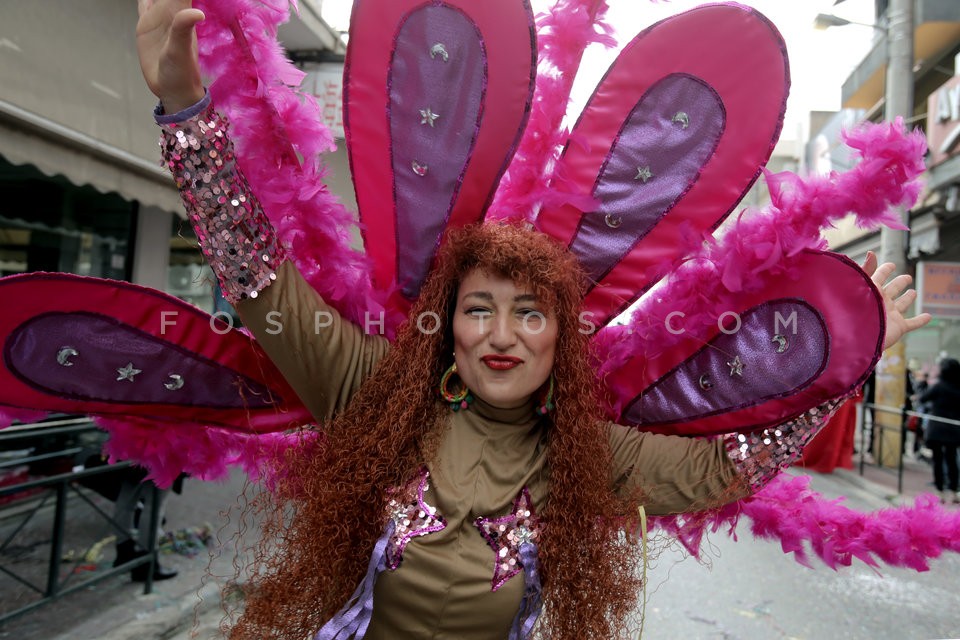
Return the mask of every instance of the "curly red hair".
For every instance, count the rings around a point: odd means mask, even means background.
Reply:
[[[642,587],[637,572],[638,546],[625,539],[619,526],[629,507],[610,490],[611,452],[599,400],[599,388],[588,354],[589,336],[583,333],[579,315],[584,279],[574,256],[545,235],[512,225],[487,224],[452,232],[409,317],[431,310],[440,316],[443,330],[429,334],[418,331],[412,320],[400,328],[394,345],[340,416],[324,428],[323,444],[297,448],[282,462],[300,471],[267,495],[270,501],[253,579],[249,582],[245,610],[232,631],[232,638],[309,638],[343,606],[364,574],[376,539],[382,534],[388,489],[405,484],[437,449],[449,407],[436,397],[441,375],[452,361],[451,310],[461,278],[474,269],[514,280],[519,286],[528,287],[555,312],[559,325],[554,367],[556,407],[548,433],[549,496],[539,508],[545,522],[539,553],[542,566],[544,612],[538,624],[549,639],[616,638],[623,633]]]

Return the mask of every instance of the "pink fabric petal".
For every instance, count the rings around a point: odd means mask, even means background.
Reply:
[[[608,8],[605,0],[558,0],[549,12],[537,15],[538,73],[530,118],[512,162],[504,176],[487,214],[487,219],[520,219],[532,222],[539,204],[546,202],[557,204],[569,203],[582,210],[591,210],[597,205],[591,195],[570,188],[561,175],[554,174],[556,160],[569,132],[560,126],[567,110],[571,88],[585,48],[593,42],[609,47],[615,46],[611,27],[602,21]]]
[[[240,165],[284,243],[291,247],[293,259],[311,285],[350,320],[360,321],[366,311],[376,314],[383,307],[384,293],[372,290],[367,256],[352,247],[355,218],[322,183],[326,171],[319,154],[335,149],[332,133],[323,125],[316,99],[299,91],[298,86],[304,75],[287,59],[276,38],[277,27],[290,17],[287,0],[197,0],[195,4],[207,17],[198,27],[201,67],[213,80],[209,90],[216,106],[230,117]]]
[[[791,257],[806,249],[826,249],[820,232],[850,213],[856,214],[857,224],[872,227],[882,223],[898,229],[901,225],[895,208],[912,205],[919,193],[925,142],[921,131],[906,131],[901,119],[893,123],[868,124],[845,134],[845,139],[858,153],[861,161],[848,172],[803,178],[791,173],[764,173],[771,196],[771,206],[761,211],[742,214],[730,230],[718,240],[699,244],[689,259],[672,273],[668,282],[646,295],[635,309],[628,324],[630,331],[611,340],[599,333],[598,341],[601,378],[635,353],[644,353],[649,358],[666,352],[680,337],[669,332],[665,319],[673,312],[685,312],[684,327],[693,334],[707,331],[725,309],[727,297],[733,292],[758,290],[772,277],[796,279],[801,276],[791,266]]]

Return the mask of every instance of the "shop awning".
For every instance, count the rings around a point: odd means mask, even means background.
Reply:
[[[151,206],[185,215],[171,177],[161,166],[75,131],[37,117],[0,100],[0,155],[13,164],[30,164],[49,176],[61,175],[76,185],[90,185],[102,192],[115,192],[126,199],[138,201],[143,205]]]
[[[48,175],[62,175],[78,186],[90,185],[104,192],[115,192],[126,198],[184,215],[171,178],[161,170],[157,142],[159,131],[150,115],[156,100],[145,87],[136,52],[137,3],[132,0],[86,0],[77,3],[60,0],[0,1],[0,156],[15,164],[32,164]],[[283,31],[289,49],[343,54],[343,38],[320,17],[320,0],[307,0]]]

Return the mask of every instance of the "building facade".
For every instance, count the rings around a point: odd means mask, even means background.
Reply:
[[[137,3],[112,0],[0,2],[0,276],[43,269],[125,280],[167,291],[212,312],[217,305],[213,279],[205,268],[169,173],[159,165],[158,130],[151,117],[156,101],[143,82],[135,47]],[[318,0],[303,0],[299,12],[281,32],[291,50],[342,61],[343,38],[322,20]],[[337,160],[340,185],[350,185],[345,160]],[[353,190],[343,189],[349,202]]]
[[[919,202],[909,213],[909,235],[906,260],[909,271],[916,277],[921,300],[920,309],[934,311],[934,320],[926,327],[907,337],[907,357],[913,368],[930,366],[942,355],[960,356],[960,278],[952,285],[930,278],[930,269],[942,276],[942,264],[960,263],[960,149],[951,135],[960,136],[960,118],[953,117],[960,108],[954,101],[960,99],[960,25],[960,3],[955,0],[914,0],[913,51],[913,112],[909,124],[926,132],[928,143],[926,186]],[[838,121],[849,121],[854,113],[856,119],[878,121],[884,118],[888,47],[887,36],[888,0],[876,0],[876,34],[873,46],[842,86],[843,112],[837,119],[820,128],[811,145],[820,137],[835,146]],[[849,221],[826,235],[832,249],[844,253],[861,263],[868,249],[880,253],[880,232],[859,230]],[[958,309],[954,315],[945,305],[923,308],[924,286],[933,287],[935,280],[944,292],[927,291],[928,296],[948,295],[952,286],[957,289]],[[828,169],[845,170],[847,161],[839,157]]]
[[[137,2],[125,0],[13,0],[0,3],[0,276],[39,271],[59,272],[129,281],[168,292],[210,312],[227,309],[208,266],[204,263],[170,174],[161,166],[157,127],[152,114],[157,101],[143,82],[135,46]],[[85,440],[91,433],[79,430],[54,436],[47,434],[51,416],[34,425],[18,425],[1,433],[21,432],[0,444],[0,486],[15,485],[26,479],[69,473],[77,464],[76,453],[100,442]],[[324,64],[341,68],[345,48],[342,36],[321,20],[319,0],[299,0],[299,12],[280,32],[292,57],[324,58]],[[353,199],[344,151],[331,155],[339,193],[347,203]],[[6,426],[12,418],[0,406],[0,426]],[[30,457],[43,451],[42,464]],[[84,422],[82,417],[67,416],[67,421]],[[30,499],[28,493],[18,493],[17,499]]]

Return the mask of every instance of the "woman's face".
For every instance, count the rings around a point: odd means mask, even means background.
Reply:
[[[521,407],[549,377],[553,367],[558,326],[554,312],[537,299],[530,290],[519,287],[511,280],[473,269],[460,283],[452,325],[457,368],[462,381],[477,396],[489,404],[501,408]]]

